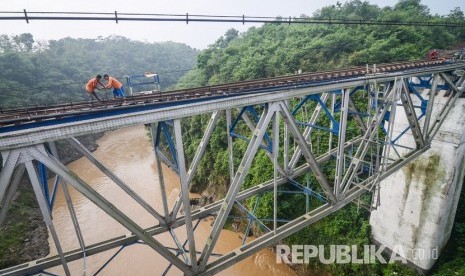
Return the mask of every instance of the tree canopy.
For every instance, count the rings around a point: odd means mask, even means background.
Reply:
[[[88,80],[98,74],[108,74],[117,78],[124,84],[126,83],[124,76],[140,75],[147,71],[159,73],[162,90],[176,83],[178,79],[188,70],[195,66],[195,58],[198,51],[184,44],[170,42],[158,43],[148,43],[130,40],[124,37],[114,36],[96,39],[79,39],[67,38],[42,42],[35,42],[31,34],[26,33],[18,35],[10,36],[4,35],[0,36],[0,100],[0,107],[4,108],[22,106],[84,100],[86,95],[84,88]]]
[[[209,85],[290,74],[300,71],[307,72],[389,62],[424,59],[429,50],[455,48],[465,42],[465,28],[453,28],[405,25],[399,26],[363,25],[291,24],[268,23],[260,27],[253,27],[243,34],[231,29],[197,56],[197,70],[189,72],[180,81],[176,87],[181,88]],[[395,6],[381,8],[366,1],[354,0],[345,3],[324,7],[309,18],[393,21],[412,22],[431,21],[444,21],[464,23],[465,19],[462,11],[457,7],[446,16],[432,15],[428,7],[422,4],[420,0],[400,0]],[[289,237],[285,242],[289,244],[337,244],[362,245],[371,243],[371,232],[368,220],[369,212],[357,210],[357,206],[347,206],[333,215]],[[229,184],[228,159],[225,128],[227,123],[221,119],[219,125],[210,140],[206,154],[193,181],[193,188],[195,192],[207,191],[211,194],[219,195],[227,190]],[[415,271],[397,264],[383,265],[325,265],[315,262],[310,265],[312,270],[319,269],[327,270],[333,275],[416,275]],[[259,151],[242,188],[250,187],[273,178],[272,164],[264,152]],[[207,122],[209,118],[204,115],[183,120],[185,132],[186,153],[190,161],[201,138],[202,122]],[[279,195],[278,217],[296,218],[296,210],[305,210],[305,206],[296,207],[303,202],[301,193],[297,195]],[[273,218],[273,196],[265,193],[260,199],[255,215],[261,218]],[[465,258],[463,242],[457,250],[463,255],[456,255],[454,261],[448,263],[437,273],[446,275],[464,271],[458,264]],[[239,140],[235,140],[234,164],[238,165],[247,145]],[[463,232],[463,220],[459,220],[456,228],[459,234]],[[245,203],[252,211],[256,197]],[[326,135],[320,139],[329,139]],[[446,252],[444,256],[451,254]]]

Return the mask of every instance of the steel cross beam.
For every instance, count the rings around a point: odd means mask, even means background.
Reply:
[[[74,148],[80,152],[93,164],[106,175],[115,183],[127,194],[137,202],[148,212],[152,215],[162,224],[166,223],[164,217],[160,214],[127,185],[122,180],[103,164],[95,157],[94,157],[90,151],[75,138],[66,139]]]
[[[94,190],[81,179],[62,164],[53,156],[48,156],[45,150],[40,150],[40,147],[30,147],[25,149],[34,159],[42,163],[51,170],[62,177],[68,183],[85,196],[109,215],[125,227],[136,235],[139,239],[143,241],[185,273],[190,274],[191,270],[179,259],[133,221],[102,196]]]

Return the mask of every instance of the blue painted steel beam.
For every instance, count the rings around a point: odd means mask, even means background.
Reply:
[[[411,81],[407,81],[407,89],[411,92],[419,99],[421,104],[420,106],[414,106],[420,109],[420,114],[417,118],[418,121],[423,117],[426,115],[426,107],[427,109],[428,100],[424,99],[418,91],[417,91],[416,87],[420,87],[419,86],[415,86]],[[395,145],[396,142],[403,136],[404,136],[411,127],[409,124],[398,136],[391,140],[391,143]],[[429,77],[427,81],[428,83],[431,81],[432,77]],[[425,81],[420,78],[421,81]],[[389,118],[386,119],[389,120]],[[430,93],[432,92],[431,90]]]
[[[229,134],[230,136],[238,138],[245,141],[250,142],[250,139],[242,135],[238,134],[235,130],[236,127],[238,123],[242,120],[242,116],[245,112],[249,112],[249,113],[252,117],[254,119],[255,123],[258,123],[260,117],[255,110],[256,109],[252,106],[246,106],[241,109],[241,110],[234,121],[232,123],[229,130]],[[266,140],[265,146],[261,145],[260,144],[260,148],[261,148],[271,153],[272,153],[272,144],[273,144],[272,140],[269,136],[268,133],[265,133],[264,138],[265,142]]]
[[[361,91],[366,91],[366,88],[363,86],[357,86],[349,92],[350,97],[351,96],[355,94],[356,92]],[[341,101],[337,101],[339,102],[335,103],[334,108],[335,112],[340,112],[340,108],[342,103]],[[341,90],[335,90],[337,91],[332,91],[332,93],[337,94],[341,94]]]
[[[249,219],[248,223],[244,236],[242,240],[242,245],[244,245],[248,236],[250,232],[251,227],[253,222],[253,218],[252,217],[251,219],[249,215]],[[257,208],[260,200],[261,199],[261,195],[258,195],[256,198],[256,200],[253,208],[252,213],[255,214]]]
[[[178,167],[177,153],[174,142],[169,132],[166,122],[159,122],[157,126],[157,133],[155,143],[155,150],[159,156],[166,164],[174,169],[177,174],[179,172]],[[165,155],[160,148],[161,138],[162,133],[163,133],[168,144],[168,147],[173,161],[172,161],[166,156]]]
[[[245,212],[250,220],[257,221],[259,225],[262,229],[268,231],[266,232],[270,232],[271,230],[251,212],[246,208],[238,201],[235,201],[235,202],[240,208],[243,212]]]
[[[37,165],[38,169],[39,178],[45,198],[49,206],[47,206],[51,209],[52,208],[51,204],[50,195],[48,184],[47,170],[45,166],[40,162],[39,161]]]
[[[297,188],[301,190],[304,194],[312,196],[316,198],[322,202],[323,203],[327,203],[327,198],[324,196],[318,193],[307,187],[302,185],[298,182],[292,179],[288,179],[288,183]]]
[[[333,122],[333,129],[319,126],[315,124],[308,124],[303,122],[297,121],[296,122],[297,124],[311,127],[330,132],[337,134],[339,133],[339,122],[337,122],[321,99],[320,95],[308,95],[302,99],[296,106],[291,113],[294,115],[298,112],[303,105],[309,100],[315,101],[316,103],[320,105],[322,109],[330,120]],[[335,91],[331,92],[335,94]]]

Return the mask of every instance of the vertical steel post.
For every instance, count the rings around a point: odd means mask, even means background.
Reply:
[[[85,244],[81,229],[80,228],[76,213],[75,212],[70,194],[67,185],[64,181],[60,181],[60,178],[57,174],[55,177],[55,186],[53,190],[52,200],[50,206],[53,211],[53,201],[55,197],[57,185],[61,184],[66,201],[67,205],[72,221],[80,247],[83,253],[83,275],[87,274],[86,273],[86,259]],[[58,152],[56,146],[54,142],[50,142],[49,145],[51,154],[58,159],[59,157]]]
[[[433,77],[432,84],[426,109],[425,119],[423,129],[423,140],[427,142],[428,136],[428,132],[432,113],[435,97],[437,86],[439,80],[438,78],[438,74],[433,74]]]
[[[284,123],[284,127],[283,132],[284,130],[283,139],[283,169],[286,175],[290,174],[290,168],[289,164],[290,150],[288,126],[285,124]],[[286,106],[290,107],[290,100],[285,100],[285,102]]]
[[[243,181],[251,165],[253,160],[266,132],[268,125],[272,118],[273,114],[276,110],[276,104],[273,103],[268,106],[268,110],[264,112],[260,118],[258,125],[254,132],[243,158],[240,164],[219,212],[205,246],[200,257],[200,270],[204,269],[215,246],[228,215],[231,210],[237,195],[243,183]]]
[[[45,222],[49,229],[55,244],[58,254],[59,255],[66,275],[71,275],[66,261],[56,232],[53,224],[52,219],[51,212],[49,208],[49,205],[46,199],[40,184],[38,176],[32,161],[27,161],[25,164],[33,188],[41,211]]]
[[[208,143],[220,117],[220,112],[215,110],[212,114],[206,129],[194,156],[188,171],[186,175],[186,181],[189,191],[190,189],[192,180],[200,162],[202,157],[206,150]],[[175,202],[171,216],[171,220],[174,220],[176,217],[181,205],[180,195],[179,195]]]
[[[329,133],[329,146],[328,150],[330,153],[332,149],[333,131],[332,131],[334,128],[334,121],[332,120],[330,120],[330,127],[331,131]],[[334,117],[335,112],[336,94],[334,93],[332,93],[331,101],[331,105],[330,114]],[[344,89],[342,89],[342,94],[344,94]],[[339,132],[340,134],[341,130],[339,127]],[[341,108],[342,110],[342,107]]]
[[[164,179],[163,172],[163,170],[160,158],[158,156],[156,148],[156,140],[158,128],[157,123],[151,123],[150,126],[150,131],[152,140],[152,144],[154,153],[154,157],[155,161],[157,167],[158,181],[160,188],[160,195],[162,200],[163,210],[164,217],[167,224],[170,222],[169,210],[168,209],[167,197]]]
[[[10,180],[19,161],[20,154],[19,150],[14,150],[10,151],[2,152],[3,167],[1,171],[0,172],[0,203],[2,203],[4,199],[6,191],[9,185],[10,181]]]
[[[234,176],[234,167],[233,148],[233,140],[231,134],[230,136],[231,126],[231,117],[232,117],[231,113],[231,109],[227,109],[226,112],[226,124],[227,130],[226,135],[227,133],[228,149],[229,172],[230,176],[230,183],[232,183]]]
[[[279,148],[279,134],[280,126],[279,119],[280,121],[279,112],[274,113],[273,130],[273,138],[272,142],[273,142],[272,148],[273,158],[273,175],[274,179],[273,196],[274,200],[273,215],[273,229],[276,235],[277,227],[277,207],[278,209],[277,202],[277,184],[278,172],[277,168],[278,164]]]
[[[354,157],[348,167],[342,181],[341,180],[340,198],[344,198],[347,192],[351,186],[352,182],[363,159],[374,136],[378,133],[378,129],[388,109],[392,102],[389,99],[390,93],[398,93],[399,90],[402,89],[402,83],[395,82],[394,87],[385,94],[383,99],[383,103],[378,109],[377,107],[377,112],[370,122],[370,125],[367,129],[367,131],[364,135]]]
[[[335,176],[334,191],[336,198],[340,199],[340,195],[342,187],[341,185],[342,177],[344,169],[344,147],[346,136],[347,121],[348,115],[349,103],[350,91],[347,89],[342,89],[342,102],[339,128],[338,143],[337,153],[336,160],[336,169]]]
[[[174,122],[174,132],[176,144],[176,148],[179,172],[180,181],[181,187],[181,195],[182,203],[184,207],[184,213],[186,225],[186,229],[187,235],[189,242],[189,246],[191,262],[192,268],[194,272],[197,271],[197,260],[195,243],[191,213],[191,209],[189,197],[189,186],[187,178],[185,160],[183,144],[182,138],[181,125],[180,119],[176,119]]]
[[[0,225],[2,225],[5,219],[10,205],[13,199],[19,185],[24,174],[25,168],[24,164],[19,164],[17,167],[9,186],[4,197],[3,201],[0,201]]]
[[[405,80],[400,80],[402,85],[402,89],[396,89],[395,92],[391,94],[392,98],[390,104],[391,108],[390,109],[390,115],[385,139],[384,148],[382,152],[383,156],[381,157],[380,171],[384,172],[386,170],[388,163],[391,146],[392,136],[393,131],[395,122],[396,113],[397,101],[402,93],[407,93],[407,97],[409,97],[408,93],[408,89],[406,85]],[[424,147],[423,143],[420,147]]]

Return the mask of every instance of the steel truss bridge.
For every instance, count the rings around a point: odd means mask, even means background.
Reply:
[[[1,275],[22,275],[42,272],[61,264],[66,275],[71,275],[67,263],[104,251],[137,243],[144,243],[170,262],[165,273],[173,266],[186,275],[211,275],[224,269],[308,226],[368,194],[375,198],[381,181],[429,149],[432,141],[453,106],[465,89],[464,62],[435,61],[394,64],[290,76],[169,92],[157,95],[128,97],[129,105],[121,106],[112,101],[101,104],[84,103],[1,111],[0,143],[3,165],[0,175],[0,224],[3,222],[22,175],[28,173],[45,222],[56,246],[57,255],[44,258],[0,271]],[[94,156],[75,137],[86,134],[142,124],[150,130],[155,151],[154,158],[158,167],[159,179],[163,180],[161,161],[169,164],[180,177],[181,191],[173,208],[169,210],[166,195],[162,197],[163,210],[156,210]],[[157,224],[147,228],[141,227],[68,168],[59,160],[54,142],[65,139],[135,201],[156,219]],[[200,162],[206,151],[211,150],[208,145],[213,133],[226,128],[225,149],[229,154],[229,187],[224,198],[196,210],[190,206],[189,191]],[[75,189],[127,229],[130,234],[88,245],[83,237],[69,194],[71,188]],[[55,230],[51,213],[56,190],[60,184],[64,193],[79,245],[75,250],[64,253]],[[233,209],[238,210],[247,226],[242,245],[229,253],[219,256],[214,253],[220,234]],[[193,158],[185,158],[182,124],[188,117],[199,116],[211,116],[208,124],[200,131],[203,135]],[[255,185],[247,184],[246,177],[259,151],[266,153],[272,172],[268,181]],[[292,218],[278,218],[280,195],[285,193],[300,194],[303,202]],[[273,196],[273,214],[267,218],[260,218],[255,213],[255,208],[245,208],[246,204],[256,206],[265,193]],[[195,231],[199,221],[209,215],[215,219],[205,243],[198,242]],[[184,243],[172,235],[177,248],[169,249],[157,235],[183,228],[187,237]],[[408,122],[404,131],[398,135],[392,131],[398,114],[403,112]],[[445,106],[434,106],[439,90],[446,90],[447,100]],[[262,234],[252,241],[246,240],[252,226],[260,227]],[[47,184],[46,168],[58,175],[51,190]],[[399,135],[411,136],[414,146],[400,144]],[[378,203],[374,199],[367,204],[375,209]],[[245,150],[236,150],[240,143],[246,143]],[[164,181],[159,182],[161,191],[165,191]]]

